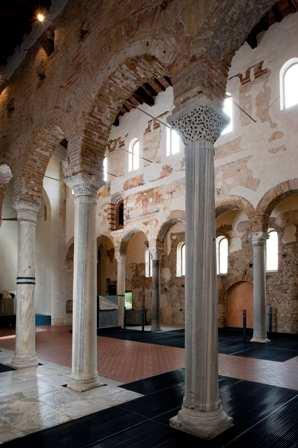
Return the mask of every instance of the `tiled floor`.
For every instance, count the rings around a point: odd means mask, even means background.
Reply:
[[[127,383],[184,367],[184,349],[173,347],[141,343],[105,337],[98,337],[98,367],[100,375],[123,383]],[[219,354],[219,371],[221,375],[234,377],[298,390],[298,357],[284,362],[265,361],[258,359]],[[37,334],[37,345],[39,356],[42,361],[48,361],[70,367],[71,363],[71,333],[68,327],[55,327],[50,329],[46,328],[40,329]],[[13,351],[15,339],[14,335],[0,336],[0,346]]]
[[[34,368],[4,372],[0,374],[0,443],[57,425],[125,402],[141,396],[140,394],[120,388],[117,382],[101,377],[100,381],[104,386],[82,393],[75,392],[62,386],[69,382],[69,369],[53,363],[45,362],[44,365]],[[7,351],[0,351],[0,362],[6,364],[13,354]]]
[[[208,446],[203,444],[196,445],[193,439],[185,439],[168,428],[168,418],[175,413],[181,404],[183,385],[180,372],[177,382],[173,379],[184,365],[184,349],[180,348],[123,340],[107,337],[98,336],[99,373],[108,386],[81,394],[62,387],[68,380],[71,361],[71,333],[69,327],[39,328],[37,334],[37,344],[38,354],[43,365],[35,369],[0,373],[0,442],[64,423],[57,428],[64,428],[67,434],[59,446],[76,446],[85,447],[85,441],[77,444],[77,440],[73,440],[76,434],[76,426],[71,420],[102,410],[97,416],[84,417],[81,424],[87,441],[89,436],[96,442],[93,446],[98,448],[115,447],[141,447],[145,431],[153,431],[146,439],[147,446],[165,447],[193,446]],[[282,395],[287,403],[286,391],[291,389],[289,400],[296,396],[294,391],[298,389],[298,357],[284,362],[266,361],[259,359],[219,354],[219,372],[227,378],[220,382],[223,396],[231,410],[243,422],[229,441],[233,440],[232,446],[238,447],[238,439],[247,422],[253,426],[262,422],[262,406],[266,408],[267,415],[274,421],[267,404],[270,394]],[[157,384],[147,379],[145,389],[118,390],[120,383],[129,383],[160,374],[175,371],[166,375],[166,389],[171,385],[171,390],[164,391],[158,379],[158,394],[154,396]],[[8,362],[15,343],[13,331],[0,334],[0,364]],[[36,444],[42,436],[42,446],[50,446],[51,435],[56,433],[54,428],[36,435]],[[116,406],[114,411],[105,409],[138,397],[138,393],[148,395],[133,402],[138,404],[136,409],[133,405]],[[114,419],[103,431],[107,431],[108,441],[104,440],[103,434],[98,432],[97,426],[110,417]],[[24,439],[24,445],[12,442],[12,446],[35,446],[35,441],[31,437]],[[115,434],[116,420],[123,423],[124,436]],[[242,406],[251,407],[258,415],[258,422],[253,419]],[[295,447],[290,439],[289,444],[281,445],[266,445],[262,447]],[[88,427],[88,419],[94,423],[94,434]],[[234,385],[232,390],[224,390],[224,384]],[[296,398],[291,406],[298,407]],[[153,386],[149,396],[147,388]],[[148,413],[150,409],[155,409],[152,415]],[[254,433],[250,433],[252,440],[256,437]],[[263,392],[264,396],[259,395],[257,389]],[[237,398],[243,403],[236,404]],[[273,408],[278,409],[278,402]],[[66,439],[70,444],[64,445]],[[238,383],[244,385],[235,387]]]
[[[136,343],[131,341],[124,341],[103,337],[98,337],[98,369],[100,375],[122,382],[129,382],[179,368],[184,366],[184,351],[178,348]],[[69,327],[56,327],[49,329],[39,329],[37,336],[37,349],[41,362],[45,360],[57,363],[67,367],[71,366],[71,350],[72,338]],[[14,335],[0,337],[0,349],[2,347],[10,350],[14,350],[15,339]]]
[[[229,378],[219,377],[219,387],[225,408],[234,421],[234,426],[221,435],[211,441],[204,441],[171,429],[168,424],[169,418],[176,414],[182,403],[183,391],[183,370],[178,370],[150,379],[140,381],[123,387],[136,391],[142,391],[145,395],[132,401],[93,414],[13,441],[6,444],[4,448],[27,448],[31,447],[56,448],[180,448],[297,448],[298,430],[297,422],[298,402],[298,393],[292,390]]]

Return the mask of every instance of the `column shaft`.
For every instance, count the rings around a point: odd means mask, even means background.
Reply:
[[[123,253],[119,252],[117,256],[116,255],[117,263],[117,285],[118,307],[118,322],[120,327],[124,329],[125,321],[125,286],[126,264],[126,255]]]
[[[266,320],[266,284],[265,261],[265,247],[267,236],[265,232],[255,232],[252,237],[253,251],[253,337],[250,342],[266,343],[270,341],[267,337]]]
[[[198,103],[186,108],[168,121],[180,132],[184,140],[186,165],[185,177],[186,187],[186,265],[185,288],[186,299],[185,310],[186,320],[185,325],[186,363],[185,392],[183,405],[177,416],[170,420],[170,424],[175,428],[202,438],[209,439],[224,431],[232,425],[232,421],[224,411],[218,392],[218,360],[217,297],[215,240],[216,235],[215,227],[214,147],[214,143],[219,135],[224,123],[221,113],[204,103]]]
[[[74,187],[73,190],[75,197],[74,234],[74,268],[73,291],[72,366],[72,381],[69,386],[78,391],[88,390],[98,385],[97,366],[97,357],[96,296],[97,292],[96,281],[96,269],[97,253],[95,228],[96,210],[96,188],[91,185],[82,184]]]
[[[17,368],[21,368],[37,366],[38,362],[36,351],[35,336],[36,338],[35,325],[34,294],[35,286],[35,254],[36,232],[36,226],[39,208],[39,204],[28,203],[24,201],[18,201],[15,206],[17,212],[18,226],[18,265],[17,282],[16,305],[16,340],[15,353],[12,361],[12,365]]]
[[[160,331],[160,260],[157,258],[153,258],[152,263],[152,288],[151,311],[151,331]]]

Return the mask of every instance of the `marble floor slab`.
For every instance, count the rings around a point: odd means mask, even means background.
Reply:
[[[142,396],[138,393],[120,388],[121,383],[99,376],[100,383],[106,385],[82,393],[74,391],[64,386],[69,382],[70,369],[50,362],[44,362],[44,364],[37,367],[0,373],[0,444],[19,437],[64,423],[126,402]],[[4,364],[9,362],[12,356],[11,352],[7,350],[0,350],[0,363]]]

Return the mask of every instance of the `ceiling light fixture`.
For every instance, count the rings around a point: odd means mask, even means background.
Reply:
[[[46,18],[45,14],[41,11],[38,11],[36,14],[36,18],[38,22],[42,23],[44,22]]]

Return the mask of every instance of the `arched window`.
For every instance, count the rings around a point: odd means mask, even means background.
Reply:
[[[222,275],[227,274],[228,270],[228,240],[225,236],[221,235],[216,238],[216,255],[217,271],[217,275]]]
[[[140,144],[139,140],[135,139],[133,140],[132,140],[129,146],[128,159],[128,171],[134,171],[140,168]]]
[[[106,156],[103,160],[103,178],[104,182],[107,182],[108,180],[108,159]]]
[[[152,256],[148,248],[146,248],[145,253],[145,277],[150,278],[148,277],[152,277]]]
[[[185,244],[184,242],[180,242],[177,247],[176,258],[176,276],[179,277],[185,276],[185,266],[186,268],[185,259]]]
[[[298,105],[298,58],[294,58],[286,62],[282,68],[280,72],[280,88],[281,108],[282,110],[287,109],[295,105]]]
[[[227,134],[233,131],[233,99],[231,95],[227,93],[226,95],[227,95],[224,101],[223,107],[223,111],[225,114],[230,120],[230,121],[227,126],[223,129],[222,134],[223,135]]]
[[[278,232],[273,229],[269,229],[268,234],[268,238],[266,241],[266,271],[278,271],[278,248],[279,244],[278,239]]]
[[[176,130],[168,127],[166,129],[167,134],[166,135],[167,139],[166,146],[166,155],[169,156],[174,155],[179,153],[181,149],[181,140],[180,136]]]
[[[118,229],[123,228],[124,224],[124,202],[122,199],[117,205],[117,227]]]

